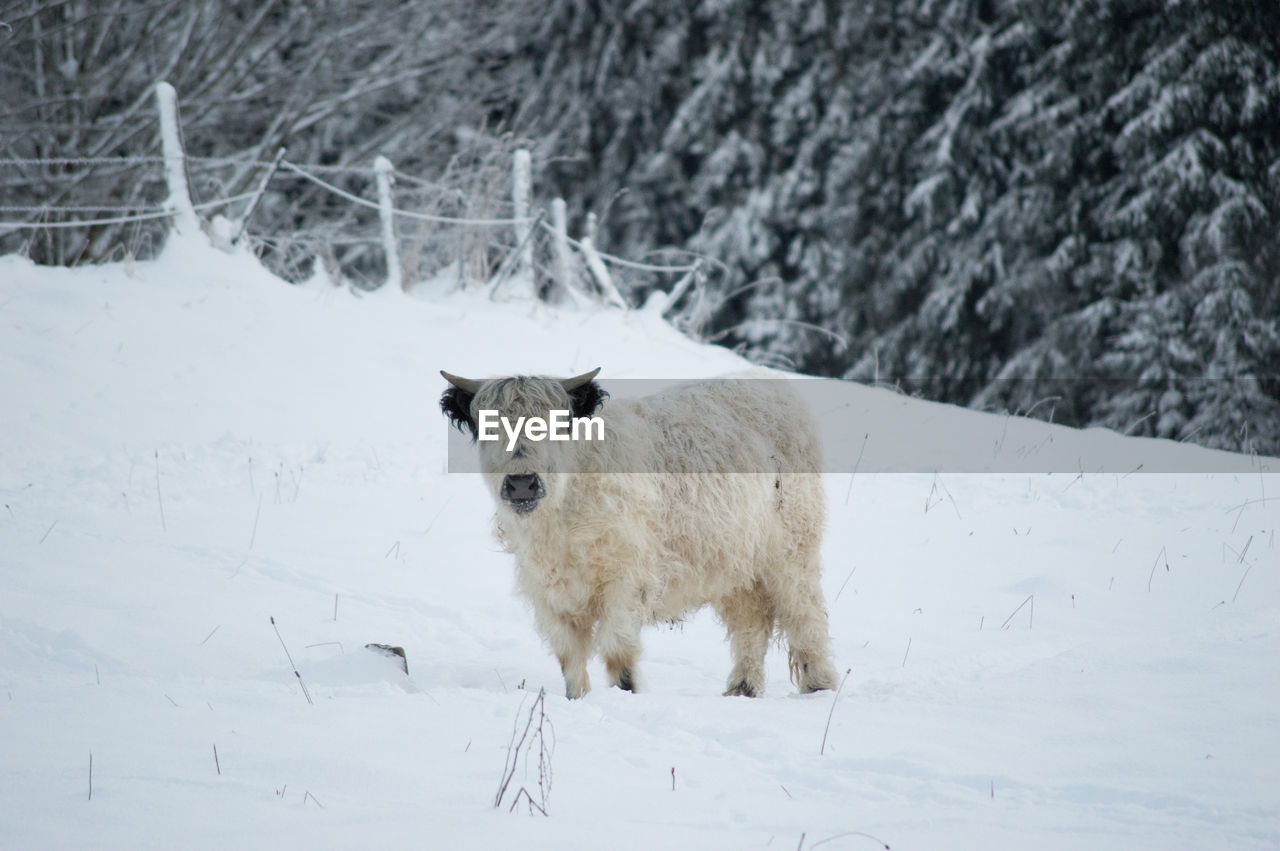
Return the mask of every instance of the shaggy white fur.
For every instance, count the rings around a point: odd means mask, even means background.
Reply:
[[[792,681],[804,692],[834,688],[836,677],[830,660],[827,616],[820,586],[820,544],[826,515],[819,471],[821,451],[816,424],[798,396],[783,381],[751,380],[696,383],[636,400],[611,400],[593,413],[605,421],[605,441],[586,442],[519,441],[509,453],[505,440],[478,444],[483,476],[496,501],[495,535],[516,558],[518,591],[532,603],[537,629],[560,661],[570,699],[581,696],[591,688],[586,665],[594,651],[602,655],[611,684],[634,691],[642,625],[678,619],[708,604],[714,607],[727,631],[733,662],[725,694],[760,695],[764,689],[763,660],[775,628],[787,640]],[[473,432],[478,410],[496,410],[513,421],[518,415],[547,417],[552,409],[572,409],[580,416],[590,414],[559,379],[526,377],[473,381],[450,376],[453,410],[465,406]],[[533,508],[518,511],[502,497],[504,478],[537,475],[546,492]],[[600,395],[593,383],[586,398],[593,409]]]

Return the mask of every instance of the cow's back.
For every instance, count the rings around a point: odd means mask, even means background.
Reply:
[[[587,487],[598,498],[615,489],[632,497],[611,520],[637,534],[640,523],[652,548],[648,556],[652,579],[650,620],[673,620],[771,572],[787,570],[802,542],[817,546],[826,514],[820,474],[821,447],[816,424],[800,398],[783,380],[717,380],[687,385],[637,400],[611,400],[606,418],[606,441],[592,449],[604,452],[590,463],[594,469],[624,474],[612,482],[604,476]],[[633,476],[640,472],[647,486],[637,489]],[[596,506],[619,505],[607,499]]]

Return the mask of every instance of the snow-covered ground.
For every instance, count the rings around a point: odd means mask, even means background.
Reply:
[[[639,695],[599,687],[572,703],[513,586],[510,561],[489,538],[489,500],[474,476],[447,473],[439,368],[474,376],[518,371],[571,374],[602,365],[602,378],[712,376],[745,366],[732,353],[687,341],[649,312],[576,313],[470,295],[355,294],[326,285],[289,287],[251,260],[175,238],[158,261],[66,270],[0,257],[0,848],[604,848],[1184,849],[1280,848],[1280,581],[1274,535],[1280,508],[1279,462],[964,411],[853,385],[823,391],[842,401],[821,412],[828,438],[865,454],[854,473],[829,474],[825,578],[838,669],[850,671],[840,694],[796,695],[781,652],[771,651],[764,699],[721,698],[729,652],[709,612],[674,628],[647,629]],[[501,809],[493,807],[515,729],[524,730],[538,688],[546,687],[547,817],[508,807],[522,788],[542,802],[536,749],[522,752]],[[363,646],[373,641],[405,647],[410,676]]]

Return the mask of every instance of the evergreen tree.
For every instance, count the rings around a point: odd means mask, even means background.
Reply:
[[[606,237],[624,253],[670,242],[709,254],[729,271],[715,279],[713,335],[766,361],[789,363],[807,371],[889,382],[936,398],[1225,446],[1280,448],[1276,441],[1277,232],[1280,221],[1280,66],[1272,33],[1280,31],[1280,6],[1203,0],[930,0],[852,4],[722,1],[697,4],[558,4],[541,38],[528,45],[543,78],[533,115],[571,130],[579,160],[546,176],[583,209],[608,209]],[[557,82],[591,69],[596,96]]]

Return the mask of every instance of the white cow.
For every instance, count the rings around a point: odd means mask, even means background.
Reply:
[[[521,376],[474,381],[442,372],[449,384],[441,399],[441,408],[458,428],[476,436],[482,410],[516,423],[521,416],[549,419],[552,411],[569,411],[574,418],[595,417],[603,422],[603,439],[567,441],[534,440],[527,433],[479,442],[481,470],[496,503],[495,534],[516,558],[518,590],[532,604],[537,628],[559,660],[570,699],[590,690],[587,661],[597,651],[603,658],[611,685],[636,691],[641,626],[675,620],[711,604],[726,627],[733,663],[725,695],[760,696],[764,687],[763,660],[776,627],[788,643],[791,678],[802,692],[835,688],[826,611],[820,585],[820,546],[825,516],[824,493],[819,474],[821,448],[816,426],[804,405],[783,380],[707,381],[633,400],[611,400],[594,380],[599,369],[570,379]]]

